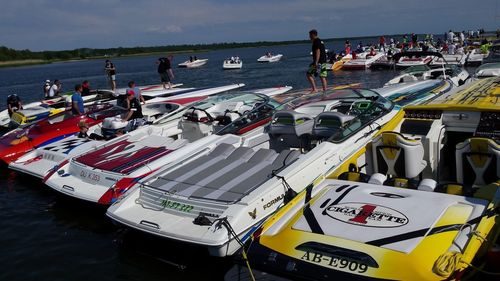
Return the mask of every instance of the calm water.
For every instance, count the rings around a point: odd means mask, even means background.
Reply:
[[[0,168],[0,280],[215,280],[221,280],[226,271],[231,267],[231,260],[208,257],[202,250],[189,248],[157,238],[114,226],[105,215],[105,209],[59,196],[44,186],[38,179]],[[198,53],[198,58],[209,58],[208,64],[198,69],[174,69],[176,83],[197,87],[238,83],[245,83],[247,89],[289,85],[297,89],[308,87],[305,72],[310,61],[310,44],[279,46],[267,48],[249,48]],[[0,99],[4,101],[9,93],[17,93],[25,102],[39,100],[43,97],[42,86],[45,79],[60,79],[63,83],[63,90],[68,91],[76,84],[86,79],[90,81],[92,88],[106,87],[102,60],[91,60],[24,67],[0,69]],[[159,83],[155,62],[157,56],[112,59],[116,66],[118,87],[124,87],[130,79],[141,85]],[[392,71],[366,71],[351,72],[341,71],[329,75],[328,80],[330,84],[362,83],[364,87],[373,88],[380,87],[396,74]],[[242,70],[222,70],[222,60],[232,55],[238,55],[244,62]],[[281,62],[269,64],[258,64],[255,59],[268,52],[285,54]],[[329,42],[327,48],[338,50],[342,48],[342,42]],[[174,58],[175,65],[187,59],[189,55],[178,54]]]

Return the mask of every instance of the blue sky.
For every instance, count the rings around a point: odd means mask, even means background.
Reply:
[[[345,0],[219,0],[104,0],[100,1],[88,0],[4,0],[0,12],[0,44],[14,49],[49,50],[74,49],[84,47],[97,48],[145,46],[224,42],[276,41],[308,39],[307,31],[313,28],[317,29],[321,38],[327,38],[402,33],[442,33],[448,29],[459,30],[483,28],[487,30],[495,30],[500,27],[500,0],[483,0],[479,1],[461,0],[379,0],[373,1]]]

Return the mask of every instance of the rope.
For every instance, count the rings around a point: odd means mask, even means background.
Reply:
[[[232,227],[227,219],[227,216],[216,220],[217,221],[228,230],[229,237],[230,239],[231,235],[233,236],[238,243],[242,248],[242,256],[245,261],[247,267],[251,277],[252,281],[256,281],[255,277],[252,271],[247,255],[244,247],[244,243],[240,239]],[[228,244],[229,246],[229,241]]]
[[[487,275],[500,276],[500,272],[492,272],[484,270],[472,264],[462,260],[461,261],[462,255],[460,252],[448,252],[441,255],[436,261],[433,267],[433,272],[442,277],[447,278],[454,272],[456,271],[460,263],[462,263],[482,273]],[[480,237],[483,238],[485,237]]]

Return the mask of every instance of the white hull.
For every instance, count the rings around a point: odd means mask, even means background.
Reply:
[[[46,179],[46,185],[58,191],[77,198],[97,203],[116,183],[125,178],[137,179],[170,163],[175,160],[185,159],[194,152],[182,148],[189,143],[188,139],[181,139],[186,134],[197,135],[199,131],[193,132],[178,123],[184,111],[165,119],[158,119],[157,124],[140,128],[125,135],[107,142],[83,155],[72,156],[66,165],[59,167],[59,171]],[[237,105],[228,100],[212,106],[207,111],[212,110],[212,112],[221,111],[221,114],[226,114],[226,107],[234,111],[233,105]],[[207,147],[207,143],[211,143],[210,136],[200,139],[191,145],[196,150],[203,150]],[[211,134],[215,129],[202,122],[199,129],[207,129],[206,134]],[[274,93],[268,89],[264,89],[269,95]],[[276,91],[284,91],[280,87]],[[179,139],[174,141],[171,137]],[[245,110],[242,104],[241,110]],[[98,157],[100,160],[93,159]],[[192,129],[197,127],[188,127]]]
[[[372,63],[384,56],[384,53],[380,52],[375,55],[367,58],[359,58],[351,60],[348,61],[343,64],[342,69],[350,70],[361,69],[366,69],[370,67]]]
[[[194,68],[199,67],[205,65],[208,61],[208,59],[196,59],[198,60],[190,61],[189,60],[182,63],[178,64],[179,67],[190,68]]]
[[[282,57],[284,55],[280,54],[276,54],[278,55],[273,55],[269,57],[270,56],[265,55],[260,57],[260,58],[256,60],[259,62],[275,62],[279,61]]]
[[[223,63],[223,69],[241,69],[243,64],[243,62],[241,60],[237,62],[233,62],[230,60],[225,60]]]

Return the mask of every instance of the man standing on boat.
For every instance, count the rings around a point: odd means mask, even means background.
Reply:
[[[111,86],[111,90],[114,91],[116,90],[116,70],[115,66],[110,60],[106,60],[105,63],[105,70],[107,77],[108,81],[109,81]]]
[[[77,84],[76,86],[75,84],[75,91],[72,96],[71,98],[72,104],[72,108],[71,108],[73,116],[74,115],[81,115],[85,113],[84,108],[84,103],[83,99],[81,95],[82,91],[82,86],[81,84]]]
[[[323,91],[326,91],[327,87],[327,82],[326,78],[327,76],[326,57],[326,53],[324,44],[322,40],[318,38],[318,32],[314,29],[309,32],[309,36],[312,43],[312,55],[313,61],[310,65],[306,76],[310,83],[312,88],[312,92],[316,92],[317,90],[315,82],[313,75],[320,77],[322,83]]]
[[[160,76],[161,82],[163,86],[164,90],[165,89],[167,84],[169,89],[173,88],[172,87],[171,84],[171,80],[174,76],[172,71],[171,64],[172,55],[168,55],[170,56],[159,58],[157,62],[155,62],[159,65],[157,70]]]

